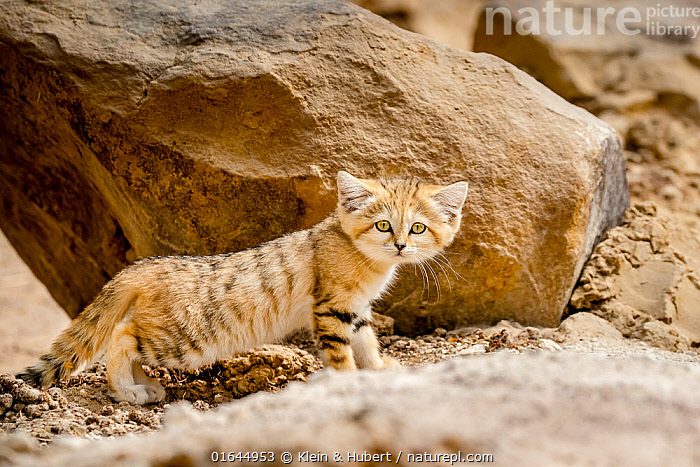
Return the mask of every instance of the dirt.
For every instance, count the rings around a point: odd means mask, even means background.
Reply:
[[[323,367],[318,356],[320,350],[309,332],[300,332],[290,337],[284,345],[265,347],[190,373],[160,368],[146,369],[153,376],[157,376],[166,388],[167,397],[164,402],[147,406],[136,406],[123,402],[115,403],[108,394],[104,365],[100,363],[58,387],[43,391],[35,390],[11,375],[34,361],[48,349],[48,344],[71,321],[17,255],[4,237],[0,236],[0,298],[2,305],[0,372],[7,373],[0,376],[0,434],[27,432],[43,446],[68,435],[88,439],[119,437],[129,433],[139,433],[160,430],[163,415],[175,401],[188,400],[199,410],[208,410],[257,391],[278,391],[291,381],[304,381],[309,374]],[[387,353],[407,366],[421,366],[443,360],[500,351],[518,352],[528,350],[559,349],[554,331],[521,327],[505,322],[491,329],[466,328],[449,331],[439,328],[434,333],[413,339],[393,334],[393,319],[378,314],[375,319],[381,343]]]
[[[405,366],[424,366],[446,360],[466,358],[492,353],[556,352],[599,353],[616,357],[647,355],[660,360],[700,363],[696,342],[681,328],[674,326],[684,318],[678,316],[676,305],[683,282],[694,278],[695,260],[693,238],[687,238],[673,220],[659,213],[656,205],[645,203],[630,210],[623,225],[613,230],[595,251],[572,298],[572,315],[557,328],[524,327],[516,323],[503,321],[492,327],[472,327],[450,330],[439,328],[430,334],[413,338],[393,334],[393,319],[378,314],[375,319],[383,350]],[[100,363],[58,387],[39,392],[8,374],[0,376],[0,435],[25,432],[42,446],[69,436],[90,439],[119,437],[127,434],[157,431],[162,428],[161,420],[172,404],[181,400],[190,401],[196,409],[208,411],[222,404],[259,391],[279,391],[292,381],[305,381],[308,375],[321,369],[320,349],[309,332],[300,332],[292,336],[282,345],[268,346],[193,372],[145,368],[151,375],[159,378],[166,388],[167,398],[163,403],[141,406],[113,402],[108,393],[104,365]],[[33,361],[47,349],[48,343],[70,322],[2,237],[0,241],[0,298],[3,304],[0,371],[13,373]],[[668,270],[651,269],[658,288],[649,293],[649,284],[645,283],[646,293],[661,298],[652,302],[656,307],[630,313],[630,306],[639,305],[626,299],[637,295],[623,293],[625,286],[639,281],[635,274],[647,267],[658,268],[659,263],[669,266]]]
[[[259,391],[279,391],[292,381],[305,381],[310,374],[324,368],[318,356],[320,349],[309,333],[300,332],[283,345],[266,346],[194,372],[145,368],[150,375],[158,377],[166,389],[166,400],[160,403],[142,406],[114,402],[109,396],[104,365],[100,363],[59,386],[42,392],[9,375],[0,375],[0,433],[26,432],[43,446],[69,435],[89,439],[118,437],[130,433],[140,433],[160,430],[164,413],[177,401],[189,400],[196,409],[205,411]],[[490,328],[469,327],[448,331],[439,327],[432,334],[413,338],[396,335],[381,336],[380,342],[385,352],[395,358],[404,366],[418,367],[456,358],[466,358],[497,352],[519,353],[528,352],[555,352],[602,353],[612,356],[649,355],[662,360],[700,363],[700,354],[694,350],[683,352],[664,350],[637,339],[626,339],[607,321],[591,313],[581,312],[564,321],[559,328],[524,327],[515,322],[503,321]]]
[[[615,128],[623,140],[627,165],[627,175],[632,203],[651,201],[665,210],[682,225],[700,231],[700,159],[698,153],[700,146],[700,121],[662,107],[636,112],[628,112],[612,110],[605,110],[596,114]]]
[[[63,435],[73,435],[86,438],[111,437],[159,429],[164,411],[175,401],[190,400],[196,409],[205,410],[259,391],[277,391],[292,381],[305,381],[307,376],[321,367],[320,362],[306,351],[290,346],[267,346],[192,372],[187,372],[162,368],[146,369],[150,376],[158,377],[166,389],[166,401],[146,406],[133,405],[125,402],[116,403],[110,398],[104,365],[100,363],[56,387],[41,391],[8,374],[0,375],[0,433],[24,430],[45,445]]]
[[[307,376],[323,367],[319,357],[320,349],[309,332],[298,332],[284,345],[267,346],[192,372],[144,367],[150,376],[158,377],[166,389],[166,401],[142,407],[124,402],[115,403],[109,396],[104,364],[100,363],[57,387],[44,391],[33,388],[10,374],[0,375],[0,432],[25,431],[42,444],[48,444],[64,435],[73,435],[89,439],[120,436],[125,434],[158,430],[165,411],[176,401],[189,400],[197,409],[206,410],[259,391],[277,391],[292,381],[305,381]],[[381,336],[380,341],[387,353],[406,366],[420,366],[451,358],[505,350],[516,352],[524,350],[561,349],[553,340],[542,339],[544,335],[553,336],[553,330],[543,332],[535,328],[524,328],[506,322],[485,331],[477,328],[466,328],[449,332],[439,327],[433,334],[414,339],[396,335]]]

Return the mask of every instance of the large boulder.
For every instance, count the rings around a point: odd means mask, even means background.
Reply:
[[[606,230],[619,222],[629,200],[619,139],[611,127],[559,97],[515,67],[495,57],[461,51],[402,30],[366,11],[340,0],[204,2],[188,8],[175,1],[68,1],[62,3],[6,1],[0,13],[0,134],[1,227],[26,262],[71,316],[76,316],[109,277],[138,257],[175,253],[206,254],[238,250],[314,224],[335,208],[334,176],[339,168],[363,177],[415,175],[439,184],[466,179],[470,184],[462,230],[447,254],[451,267],[434,265],[441,288],[439,297],[432,275],[429,286],[409,267],[379,310],[395,318],[397,332],[417,333],[433,327],[511,319],[530,324],[557,324],[585,261]]]

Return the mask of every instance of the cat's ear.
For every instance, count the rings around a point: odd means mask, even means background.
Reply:
[[[430,197],[436,202],[439,211],[446,216],[448,223],[452,223],[453,220],[460,215],[468,190],[468,182],[461,181],[442,188]]]
[[[339,171],[337,177],[338,194],[339,204],[349,213],[353,212],[361,208],[365,203],[373,194],[369,187],[360,180],[344,171]]]

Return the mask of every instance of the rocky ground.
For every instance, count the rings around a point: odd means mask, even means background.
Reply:
[[[5,433],[26,432],[37,441],[36,446],[48,444],[66,435],[92,439],[159,430],[163,414],[177,401],[190,401],[195,409],[207,411],[220,405],[259,391],[278,391],[293,381],[305,381],[309,375],[323,368],[318,356],[319,349],[310,334],[301,331],[284,344],[264,347],[192,373],[163,369],[148,369],[150,375],[158,377],[166,388],[167,396],[164,402],[147,406],[136,406],[123,402],[115,403],[108,395],[104,365],[100,363],[59,386],[42,392],[7,374],[0,376],[0,430]],[[595,353],[618,357],[646,355],[659,360],[700,364],[700,354],[688,345],[683,352],[676,340],[668,337],[668,329],[652,330],[644,335],[653,345],[639,339],[627,339],[609,322],[591,313],[581,312],[573,315],[556,328],[525,327],[505,320],[490,328],[469,327],[448,331],[439,327],[433,334],[412,338],[392,334],[379,337],[384,350],[406,367],[419,367],[443,361],[496,353],[513,354],[551,352],[580,353]]]
[[[432,334],[414,339],[390,334],[381,338],[386,351],[404,364],[404,370],[366,373],[356,377],[320,369],[313,342],[301,334],[293,343],[255,351],[193,374],[155,370],[168,389],[166,402],[144,407],[112,402],[106,394],[104,368],[100,365],[47,392],[35,390],[7,375],[0,377],[0,401],[5,412],[0,422],[0,461],[20,465],[69,465],[131,464],[196,465],[209,461],[212,451],[269,450],[279,456],[283,451],[328,453],[340,452],[436,452],[491,453],[499,465],[511,465],[517,457],[519,465],[590,465],[598,459],[619,459],[622,464],[651,465],[672,461],[677,465],[693,465],[700,457],[695,441],[700,434],[697,418],[699,402],[690,388],[700,380],[700,355],[694,350],[666,350],[637,339],[626,339],[609,321],[583,311],[569,317],[559,328],[543,329],[502,322],[491,328],[438,329]],[[313,371],[307,389],[295,384],[276,398],[264,398],[263,392],[277,391],[291,381],[305,381]],[[155,438],[123,438],[125,434],[152,432]],[[256,391],[260,393],[233,404],[226,403]],[[122,438],[115,444],[99,443],[109,438]],[[639,442],[649,443],[641,453]]]
[[[115,402],[109,397],[104,365],[100,364],[74,377],[70,381],[45,391],[37,390],[8,374],[0,375],[0,430],[6,433],[21,430],[29,433],[42,443],[48,443],[62,435],[74,435],[90,439],[123,435],[127,433],[158,430],[163,413],[173,401],[186,400],[193,402],[195,408],[205,410],[261,390],[274,391],[284,387],[288,382],[305,380],[308,375],[320,367],[318,361],[304,350],[272,345],[195,372],[187,373],[161,368],[149,370],[150,375],[158,377],[166,388],[167,396],[165,402],[147,407]]]

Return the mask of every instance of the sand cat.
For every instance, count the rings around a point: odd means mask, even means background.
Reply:
[[[341,171],[337,177],[339,203],[335,212],[310,229],[293,233],[244,251],[210,256],[171,256],[142,258],[116,275],[52,345],[50,352],[17,376],[44,388],[68,377],[107,352],[107,379],[114,399],[140,404],[163,400],[166,393],[158,381],[146,375],[141,364],[194,370],[259,345],[275,342],[297,328],[313,328],[323,350],[325,363],[339,370],[377,369],[398,364],[392,358],[380,356],[378,342],[371,325],[371,303],[387,289],[399,265],[424,261],[440,253],[452,240],[459,227],[468,184],[462,181],[445,187],[424,184],[417,180],[363,180]]]

